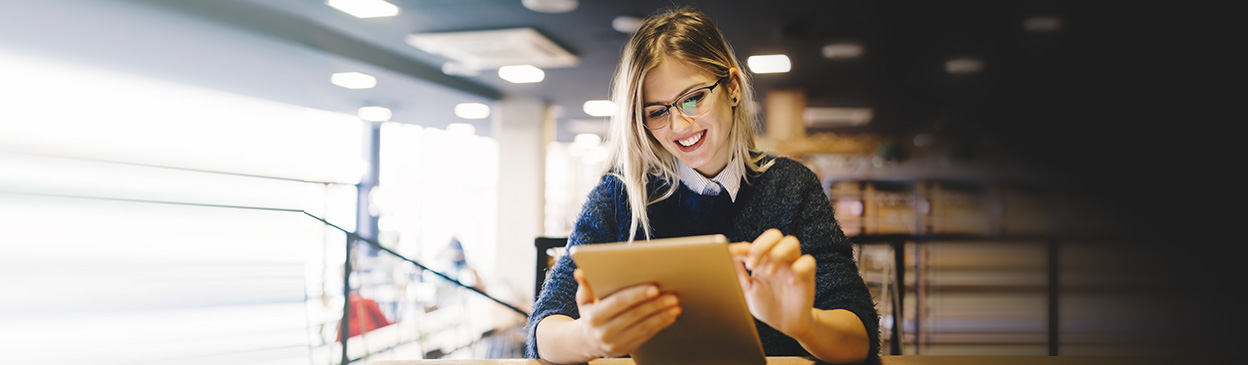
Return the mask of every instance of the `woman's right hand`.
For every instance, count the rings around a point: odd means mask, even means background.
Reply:
[[[649,284],[636,285],[619,290],[601,299],[597,299],[580,269],[576,269],[573,275],[579,285],[576,295],[580,318],[573,322],[591,357],[619,357],[631,353],[660,331],[674,323],[681,312],[678,299],[674,294],[661,292],[655,285]]]

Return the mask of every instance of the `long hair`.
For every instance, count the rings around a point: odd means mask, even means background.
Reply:
[[[649,71],[655,68],[665,59],[675,60],[705,71],[719,78],[730,76],[730,69],[736,68],[740,102],[733,108],[732,125],[729,132],[729,142],[732,149],[730,161],[745,164],[747,184],[751,176],[763,173],[772,163],[759,165],[764,156],[756,147],[754,128],[756,120],[753,102],[754,94],[749,77],[738,61],[731,47],[711,20],[703,12],[690,8],[675,8],[650,15],[632,36],[625,47],[612,84],[612,97],[616,110],[611,119],[607,141],[608,155],[605,174],[612,174],[621,180],[625,188],[631,213],[629,241],[633,241],[639,228],[643,231],[646,239],[650,239],[651,228],[646,210],[648,205],[668,198],[674,193],[679,181],[675,156],[663,148],[644,125],[642,91],[642,82]],[[652,197],[646,188],[651,179],[662,181]]]

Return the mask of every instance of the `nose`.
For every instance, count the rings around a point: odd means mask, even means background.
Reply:
[[[671,120],[672,128],[673,133],[680,134],[692,128],[693,120],[682,113],[677,112],[673,112],[668,115],[673,119]]]

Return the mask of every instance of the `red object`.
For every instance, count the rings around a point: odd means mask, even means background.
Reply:
[[[350,310],[350,314],[348,326],[350,338],[394,323],[386,318],[375,301],[361,297],[357,292],[351,292],[348,297]],[[336,341],[341,341],[341,333],[340,331]]]

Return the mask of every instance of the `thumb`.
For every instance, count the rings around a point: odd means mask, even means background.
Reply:
[[[746,269],[744,265],[744,261],[738,257],[733,258],[735,270],[740,284],[743,291],[748,291],[752,286],[752,279]]]
[[[578,288],[576,294],[576,300],[579,305],[591,304],[595,301],[595,297],[590,286],[584,276],[582,270],[578,268],[574,271],[573,275],[578,284]]]

